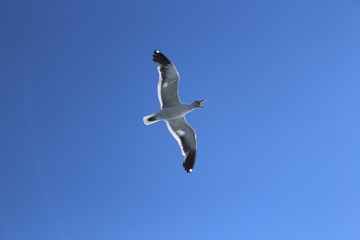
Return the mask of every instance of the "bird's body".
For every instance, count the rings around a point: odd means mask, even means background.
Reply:
[[[197,108],[190,104],[191,105],[183,104],[179,104],[173,106],[161,109],[160,111],[154,114],[150,115],[144,118],[145,123],[147,125],[151,124],[152,122],[145,121],[145,119],[149,119],[147,117],[153,117],[157,120],[155,121],[166,120],[172,120],[181,117],[185,116],[188,113],[196,109],[194,108]]]
[[[198,108],[205,108],[200,104],[206,100],[200,100],[196,101],[191,104],[182,104],[178,96],[178,86],[180,77],[175,67],[166,56],[156,49],[153,55],[153,60],[158,66],[159,75],[158,94],[161,110],[158,112],[147,116],[143,118],[145,124],[148,125],[161,120],[165,121],[169,130],[178,142],[185,157],[184,159],[183,166],[188,173],[192,171],[195,163],[197,143],[196,142],[196,134],[192,127],[188,123],[185,118],[186,114]]]

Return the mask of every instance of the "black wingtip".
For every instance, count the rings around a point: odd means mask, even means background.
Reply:
[[[153,60],[154,62],[159,64],[165,66],[169,64],[171,64],[170,60],[162,53],[158,50],[154,50],[153,55]]]
[[[194,150],[190,150],[185,156],[184,160],[183,165],[184,168],[187,173],[191,173],[194,167],[196,158],[196,151]]]

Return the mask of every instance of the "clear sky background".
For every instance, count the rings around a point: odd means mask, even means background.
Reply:
[[[133,0],[111,1],[30,1],[2,0],[0,4],[0,240],[50,240],[177,239],[316,240],[360,240],[360,2],[355,0],[267,1],[263,0],[221,1],[137,1]],[[149,126],[143,124],[142,117],[158,110],[157,86],[158,76],[156,66],[152,61],[152,51],[160,49],[175,63],[181,75],[180,96],[184,103],[206,98],[206,108],[193,111],[187,118],[198,134],[198,157],[193,173],[187,175],[182,166],[182,156],[178,145],[162,122]]]

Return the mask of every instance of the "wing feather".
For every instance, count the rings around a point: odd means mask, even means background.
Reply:
[[[153,54],[153,60],[158,66],[159,77],[158,88],[158,96],[161,108],[171,107],[180,103],[178,92],[179,78],[180,80],[179,74],[175,66],[164,54],[157,50],[155,50]]]
[[[167,121],[166,121],[168,129],[179,144],[180,148],[184,157],[183,166],[188,173],[191,172],[194,167],[195,162],[196,158],[196,151],[197,147],[196,138],[196,134],[194,130],[189,124],[186,120],[184,116],[180,118],[175,119]]]

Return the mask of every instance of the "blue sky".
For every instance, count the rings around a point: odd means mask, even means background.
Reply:
[[[0,239],[13,240],[178,239],[317,240],[360,239],[360,19],[360,2],[355,0],[299,1],[132,1],[5,1],[0,2],[0,108],[2,113],[0,120]],[[198,133],[198,157],[193,174],[185,174],[180,149],[163,122],[148,126],[143,125],[142,117],[160,109],[156,91],[158,75],[152,56],[153,49],[160,49],[175,63],[181,75],[180,96],[183,102],[191,102],[196,99],[206,99],[206,108],[192,112],[187,118]]]

